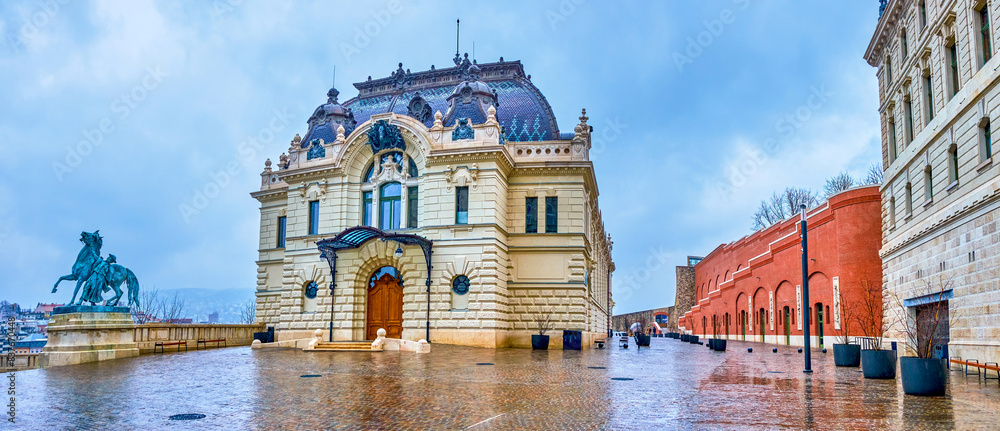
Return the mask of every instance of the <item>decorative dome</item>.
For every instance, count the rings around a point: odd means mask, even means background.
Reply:
[[[480,67],[474,63],[470,63],[466,60],[460,67],[460,72],[464,80],[458,84],[447,99],[448,109],[444,117],[444,126],[451,126],[460,118],[469,118],[473,124],[481,124],[485,122],[488,115],[487,111],[490,106],[496,106],[498,99],[497,94],[485,83],[479,80]]]
[[[336,139],[338,126],[343,126],[348,135],[353,131],[356,126],[357,122],[354,117],[352,110],[341,105],[337,100],[339,92],[336,88],[332,88],[327,92],[328,99],[327,103],[319,106],[310,117],[308,121],[309,129],[301,145],[306,148],[313,139],[322,139],[326,142],[331,142]]]

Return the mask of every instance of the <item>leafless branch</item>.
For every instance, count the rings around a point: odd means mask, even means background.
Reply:
[[[256,299],[252,297],[241,309],[241,323],[246,324],[254,324],[256,317]]]
[[[545,335],[548,331],[552,329],[553,324],[551,310],[546,308],[543,308],[540,313],[534,315],[539,335]]]
[[[842,191],[849,189],[855,185],[856,181],[852,175],[845,171],[844,171],[828,179],[824,187],[826,197],[832,196]]]
[[[884,172],[880,164],[874,162],[869,168],[867,175],[863,183],[865,185],[879,185],[883,183],[884,179]]]

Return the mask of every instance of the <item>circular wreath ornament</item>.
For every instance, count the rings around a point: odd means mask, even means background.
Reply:
[[[453,290],[456,294],[461,295],[468,293],[470,285],[470,281],[468,277],[464,275],[458,275],[453,281]]]
[[[318,284],[314,281],[310,281],[305,287],[305,296],[310,299],[316,298],[318,291]]]

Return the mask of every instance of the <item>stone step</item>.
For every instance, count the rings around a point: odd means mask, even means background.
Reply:
[[[317,344],[314,350],[317,351],[371,351],[371,341],[343,341],[341,342],[321,342]]]

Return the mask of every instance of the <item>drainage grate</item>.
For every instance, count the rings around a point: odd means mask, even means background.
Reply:
[[[317,374],[305,374],[307,375],[302,375],[299,377],[306,378],[311,378],[322,377],[321,375]]]
[[[586,368],[593,369],[607,369],[606,367],[600,366],[590,366]]]
[[[783,373],[785,372],[775,371],[767,371],[767,373]]]
[[[478,365],[482,365],[480,366],[491,365],[496,365],[493,363],[486,362],[482,362],[480,363],[475,364]]]
[[[633,378],[621,377],[614,377],[610,379],[612,380],[621,381],[630,381],[634,380]]]
[[[198,414],[190,413],[188,414],[179,414],[170,416],[168,420],[196,420],[201,419],[207,416],[204,414]]]

